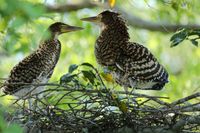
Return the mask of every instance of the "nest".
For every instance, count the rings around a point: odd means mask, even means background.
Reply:
[[[152,96],[131,92],[120,91],[120,89],[112,85],[105,85],[102,75],[89,63],[84,63],[80,65],[71,65],[67,74],[63,75],[58,83],[38,84],[32,84],[36,88],[39,86],[46,86],[47,89],[39,93],[23,98],[16,100],[15,102],[20,110],[15,115],[15,122],[19,123],[27,132],[48,132],[81,133],[79,132],[88,133],[96,133],[103,132],[115,133],[119,132],[127,133],[131,132],[140,133],[165,133],[188,132],[200,132],[200,104],[199,100],[200,94],[199,92],[192,95],[170,103],[166,101],[167,97]],[[25,104],[21,104],[21,100],[27,100],[27,98],[33,98],[37,104],[36,108],[34,110],[28,109]],[[109,79],[109,77],[104,75],[105,78]]]

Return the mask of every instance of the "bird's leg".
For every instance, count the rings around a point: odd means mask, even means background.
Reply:
[[[128,74],[126,73],[122,78],[121,82],[122,80],[122,84],[124,84],[124,89],[126,93],[126,95],[128,99],[128,104],[129,102],[129,97],[127,84],[128,79],[127,81],[128,77]]]
[[[40,109],[38,105],[38,100],[39,100],[41,96],[40,95],[42,94],[38,94],[41,92],[39,91],[44,89],[44,87],[34,87],[32,93],[34,95],[33,98],[34,99],[33,106],[33,111],[38,111]],[[39,84],[40,82],[39,81],[35,82]]]
[[[28,99],[28,101],[29,107],[27,108],[31,111],[36,111],[37,99],[31,96],[33,95],[29,94]]]
[[[32,108],[35,113],[37,106],[36,108],[37,104],[37,101],[35,97],[33,99],[33,106],[32,104],[33,108]]]
[[[33,105],[32,102],[33,104],[33,99],[32,98],[28,98],[28,102],[29,106],[28,109],[31,110],[33,109]]]
[[[128,100],[127,101],[129,105],[129,96],[128,89],[125,85],[123,88],[124,88],[126,95]]]
[[[39,111],[40,110],[39,106],[38,102],[39,104],[40,97],[36,92],[33,97],[33,101],[34,99],[33,104],[33,109],[34,113],[35,111]]]
[[[133,97],[132,100],[135,105],[136,105],[137,101],[136,98]],[[131,91],[131,93],[135,93],[135,89],[133,88]]]
[[[136,92],[135,91],[135,87],[137,86],[137,81],[134,80],[136,79],[130,78],[129,77],[129,81],[132,89],[131,92],[132,93]],[[132,102],[133,100],[136,104],[136,99],[134,98],[132,98]]]

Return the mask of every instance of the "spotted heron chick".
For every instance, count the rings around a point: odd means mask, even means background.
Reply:
[[[161,90],[168,81],[168,74],[164,67],[160,64],[150,51],[145,47],[135,42],[129,42],[130,37],[129,36],[128,29],[124,20],[119,13],[108,10],[106,10],[96,16],[80,19],[84,21],[94,22],[98,24],[101,28],[101,32],[99,37],[97,38],[95,46],[95,54],[97,62],[102,66],[111,68],[111,73],[117,83],[124,87],[126,91],[128,87],[137,89],[150,90]]]
[[[29,100],[29,109],[33,108],[32,107],[32,99],[30,97],[34,94],[38,93],[44,90],[44,86],[35,86],[32,84],[42,84],[47,83],[50,78],[52,75],[55,67],[59,59],[61,50],[61,44],[59,40],[58,41],[58,36],[64,33],[70,32],[73,31],[82,30],[82,28],[68,25],[61,22],[57,22],[51,25],[50,25],[46,32],[45,31],[45,36],[41,41],[38,49],[18,63],[11,71],[9,76],[2,89],[5,94],[13,95],[23,99],[26,98]]]

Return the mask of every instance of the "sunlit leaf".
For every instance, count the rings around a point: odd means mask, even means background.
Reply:
[[[125,102],[124,101],[120,101],[119,104],[119,108],[123,113],[127,113],[128,109],[128,108]]]
[[[116,1],[114,0],[109,0],[109,4],[111,8],[113,8],[115,4]]]
[[[104,79],[108,82],[114,83],[114,81],[112,75],[109,73],[100,73],[103,78]]]
[[[118,98],[117,94],[113,93],[111,95],[113,100],[116,100]]]
[[[0,23],[0,32],[3,32],[4,34],[6,27],[7,29],[8,22],[9,21],[5,18],[1,20]]]

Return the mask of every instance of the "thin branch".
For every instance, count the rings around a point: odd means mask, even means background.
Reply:
[[[200,92],[198,92],[189,96],[178,100],[173,102],[172,104],[171,102],[171,106],[174,106],[178,104],[181,104],[192,99],[194,99],[198,97],[200,97]]]
[[[27,83],[12,83],[6,84],[6,83],[3,85],[31,85],[36,87],[43,86],[51,86],[58,87],[62,87],[65,89],[50,89],[42,91],[38,93],[32,94],[32,96],[41,94],[45,92],[52,91],[77,91],[89,93],[97,93],[101,90],[90,89],[92,90],[87,90],[84,88],[82,88],[76,89],[66,85],[62,85],[53,83],[43,83],[39,84]],[[154,101],[155,98],[159,98],[168,99],[168,97],[156,96],[151,96],[143,94],[138,93],[128,92],[128,95],[136,96],[138,97],[153,98]],[[115,91],[116,93],[121,94],[127,94],[127,92],[123,91]],[[108,93],[103,91],[102,91],[102,93]]]
[[[180,120],[173,126],[173,130],[176,131],[180,131],[181,127],[182,129],[186,123],[189,124],[196,124],[200,125],[200,116],[192,116],[188,118],[185,118],[184,120],[184,118]]]
[[[31,85],[35,87],[42,86],[50,86],[54,88],[46,90],[33,95],[28,98],[33,98],[39,102],[42,108],[38,105],[39,110],[29,110],[29,112],[22,114],[31,118],[35,118],[34,123],[37,123],[37,128],[51,129],[56,131],[68,129],[66,132],[81,132],[83,127],[88,130],[88,132],[96,130],[107,129],[117,129],[124,126],[128,125],[135,130],[141,129],[142,132],[144,128],[149,128],[156,133],[161,131],[172,132],[180,132],[184,129],[185,130],[189,129],[194,131],[197,126],[197,129],[200,122],[199,119],[199,114],[194,111],[199,109],[199,103],[187,105],[183,103],[188,101],[194,99],[199,96],[199,93],[194,94],[171,103],[171,104],[160,100],[159,98],[164,98],[162,97],[148,96],[148,95],[129,92],[132,97],[148,99],[148,101],[142,102],[137,105],[133,104],[133,102],[127,102],[127,98],[121,99],[119,94],[123,95],[127,95],[127,93],[123,91],[114,91],[119,95],[115,98],[111,98],[110,95],[114,97],[109,90],[105,92],[102,88],[101,84],[98,89],[95,89],[90,86],[81,86],[77,87],[72,85],[62,85],[53,83],[39,84],[19,83],[25,85]],[[59,91],[59,95],[54,95],[58,93],[54,93],[50,96],[51,100],[49,101],[44,101],[43,98],[35,97],[42,93],[45,94],[51,92],[56,92]],[[186,112],[189,110],[193,111],[190,113],[184,114],[185,110]],[[123,112],[123,108],[127,108],[127,111]],[[148,103],[149,100],[154,102]],[[55,97],[54,101],[51,97]],[[99,96],[99,93],[104,94]],[[24,107],[21,108],[25,111]],[[130,125],[135,125],[138,127],[133,126]],[[106,124],[109,122],[111,124]],[[156,106],[153,104],[156,103]],[[159,109],[157,105],[160,107]],[[75,127],[77,128],[70,128]]]
[[[149,30],[152,31],[157,31],[166,33],[175,32],[178,30],[183,29],[181,28],[192,29],[200,29],[200,25],[198,24],[167,24],[167,22],[165,23],[160,23],[150,22],[152,21],[142,19],[137,16],[133,15],[132,13],[128,13],[122,9],[120,8],[116,8],[119,12],[123,14],[124,18],[126,18],[129,24],[130,25],[136,28]]]
[[[68,4],[60,5],[54,6],[56,5],[50,6],[52,5],[46,5],[47,12],[65,12],[76,11],[80,9],[88,8],[92,8],[97,6],[97,5],[91,2],[87,1],[83,1],[79,3],[73,3],[69,4],[68,2]]]
[[[165,23],[158,23],[143,19],[135,15],[131,12],[132,13],[129,13],[123,9],[119,7],[115,7],[114,11],[115,10],[119,11],[128,22],[130,26],[132,26],[135,28],[144,29],[152,31],[157,31],[165,33],[175,32],[180,29],[184,28],[191,29],[200,29],[200,25],[198,24],[168,24],[167,22]],[[95,8],[93,7],[107,8],[107,5],[105,4],[87,1],[82,1],[84,2],[73,4],[69,4],[53,6],[46,5],[47,12],[66,12],[75,11],[86,8]]]

